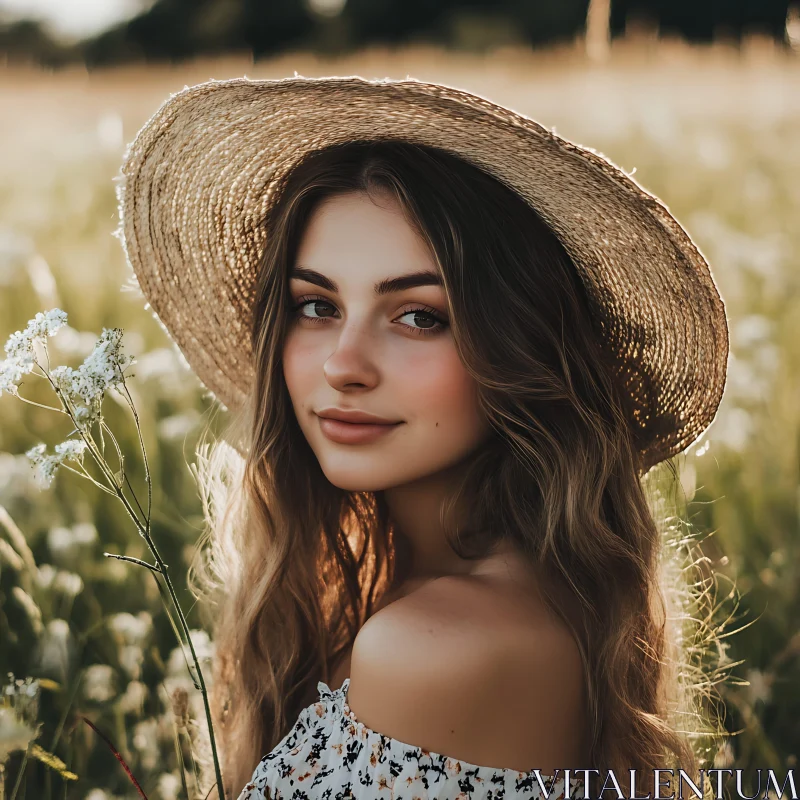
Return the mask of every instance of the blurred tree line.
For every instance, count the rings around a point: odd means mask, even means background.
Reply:
[[[0,58],[8,62],[31,61],[54,67],[82,60],[90,67],[135,61],[178,61],[200,55],[247,51],[256,59],[290,48],[310,49],[326,53],[342,53],[374,43],[397,45],[414,41],[474,50],[509,44],[536,46],[573,39],[583,34],[590,0],[154,0],[145,0],[140,14],[98,35],[76,43],[58,42],[38,21],[24,20],[0,24]],[[690,41],[709,42],[721,36],[736,41],[749,31],[763,32],[786,45],[786,18],[791,0],[611,0],[609,16],[610,35],[623,36],[630,21],[644,20],[662,34],[679,35]]]

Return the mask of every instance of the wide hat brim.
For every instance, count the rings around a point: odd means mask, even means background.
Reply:
[[[412,80],[371,81],[353,77],[311,79],[296,77],[278,80],[235,79],[197,84],[171,96],[142,128],[126,152],[118,179],[119,235],[135,279],[155,315],[207,389],[228,409],[241,408],[254,379],[250,335],[256,273],[269,233],[264,224],[279,180],[310,151],[350,141],[398,139],[448,150],[488,172],[520,194],[550,226],[574,262],[587,290],[596,330],[629,397],[644,469],[686,449],[712,422],[724,390],[728,352],[726,313],[705,258],[664,204],[603,155],[564,139],[531,119],[472,94],[449,87]]]

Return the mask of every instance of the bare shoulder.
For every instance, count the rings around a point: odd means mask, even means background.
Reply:
[[[556,768],[583,766],[582,736],[586,717],[582,660],[570,631],[542,609],[523,603],[483,582],[454,576],[436,580],[379,611],[362,626],[353,645],[348,701],[352,711],[364,725],[399,741],[478,765],[522,770],[538,768],[546,775]]]

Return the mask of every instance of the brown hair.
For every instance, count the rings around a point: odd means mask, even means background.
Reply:
[[[584,661],[590,712],[591,767],[602,770],[649,770],[670,765],[696,773],[698,755],[682,731],[705,728],[699,709],[701,686],[689,660],[690,644],[668,612],[691,596],[685,569],[672,571],[685,584],[667,597],[661,584],[670,552],[651,510],[641,478],[641,447],[628,423],[630,410],[592,321],[586,295],[572,261],[550,228],[517,194],[489,174],[448,152],[399,141],[349,143],[312,153],[283,179],[266,223],[270,232],[256,287],[252,335],[256,381],[248,401],[226,436],[247,443],[245,459],[222,441],[203,459],[210,543],[193,567],[197,593],[214,605],[216,650],[213,707],[227,785],[236,797],[260,759],[281,740],[368,617],[396,575],[398,544],[380,492],[345,492],[327,481],[295,418],[282,373],[281,356],[288,319],[288,273],[310,215],[323,198],[350,192],[390,192],[430,247],[443,277],[454,340],[463,363],[478,384],[481,407],[494,430],[490,440],[475,453],[461,487],[446,503],[445,518],[459,502],[468,502],[469,529],[447,528],[451,547],[464,558],[480,558],[502,538],[513,540],[543,573],[556,576],[570,593],[579,614],[567,617],[554,597],[551,606],[570,625]]]

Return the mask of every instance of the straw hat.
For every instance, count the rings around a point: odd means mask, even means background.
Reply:
[[[276,196],[275,185],[309,151],[354,140],[400,139],[449,150],[501,180],[525,199],[551,227],[571,257],[587,289],[598,334],[632,400],[632,423],[638,435],[645,469],[687,448],[712,421],[724,390],[729,337],[724,308],[704,257],[666,207],[601,154],[566,140],[531,119],[462,90],[412,80],[369,81],[356,77],[310,79],[296,77],[279,80],[237,79],[202,83],[173,94],[144,126],[127,149],[118,180],[120,223],[118,233],[136,280],[155,315],[207,389],[227,408],[240,408],[253,380],[249,334],[257,266],[269,232],[262,223]]]

